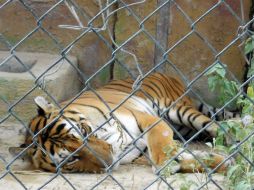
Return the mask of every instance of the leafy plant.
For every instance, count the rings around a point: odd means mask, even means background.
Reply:
[[[228,155],[233,153],[235,161],[234,165],[229,167],[226,176],[227,184],[226,182],[226,187],[231,190],[254,190],[254,78],[249,84],[247,91],[247,97],[243,96],[239,96],[234,102],[237,106],[241,107],[242,111],[241,113],[242,119],[233,119],[220,122],[220,126],[221,126],[218,130],[217,136],[213,142],[215,149],[228,153]],[[208,86],[211,91],[219,94],[218,96],[220,105],[223,105],[229,101],[236,96],[239,91],[239,85],[234,81],[228,80],[226,77],[226,65],[219,62],[207,71],[208,82]],[[252,59],[250,60],[250,64],[248,72],[247,77],[254,77],[254,36],[247,40],[245,47],[245,53],[252,54]],[[183,190],[187,190],[192,183],[190,181],[186,181],[186,183],[183,183],[180,188]]]
[[[247,78],[249,78],[253,76],[254,74],[254,58],[253,54],[254,46],[254,36],[252,36],[246,40],[244,50],[244,52],[247,56],[248,54],[250,58],[249,62],[249,66],[247,74]],[[254,86],[253,81],[254,80],[252,80],[249,85],[250,86],[254,87],[252,86]]]
[[[251,80],[247,89],[247,97],[240,96],[237,101],[237,105],[242,108],[242,120],[230,120],[221,122],[221,127],[218,131],[214,144],[217,149],[225,151],[228,153],[235,153],[235,164],[228,169],[226,176],[228,188],[232,190],[250,190],[254,189],[254,144],[254,135],[250,135],[254,132],[254,88],[254,84]],[[225,65],[219,63],[212,67],[207,74],[208,78],[208,84],[211,91],[215,91],[215,89],[219,91],[220,103],[222,104],[226,103],[229,99],[233,97],[237,94],[239,87],[234,81],[230,81],[225,77],[226,75]],[[250,38],[250,39],[246,41],[245,49],[245,53],[251,53],[253,57],[254,43],[254,38]],[[250,62],[250,66],[248,72],[248,77],[252,77],[254,74],[254,58],[252,58]],[[225,146],[225,144],[228,144],[229,139],[233,139],[235,140],[230,142],[231,146]]]
[[[243,98],[243,96],[242,96],[238,99],[237,104],[242,107],[242,115],[244,116],[249,115],[253,117],[254,117],[254,105],[253,107],[254,99],[254,88],[251,86],[250,85],[247,89],[247,94],[248,98]]]
[[[234,81],[229,81],[226,77],[226,71],[225,69],[227,66],[219,62],[217,62],[206,74],[207,77],[208,75],[208,85],[209,89],[213,92],[217,92],[219,94],[218,99],[219,97],[219,103],[220,105],[224,105],[227,102],[234,97],[235,97],[239,90],[239,88],[238,84]]]

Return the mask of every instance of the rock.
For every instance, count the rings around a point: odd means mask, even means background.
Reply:
[[[42,29],[37,30],[16,47],[16,51],[36,52],[40,52],[60,54],[61,51],[74,41],[83,33],[82,37],[78,40],[69,52],[72,56],[76,56],[78,59],[78,64],[82,73],[83,71],[83,82],[93,74],[108,61],[112,58],[112,44],[107,30],[94,31],[92,30],[85,32],[82,30],[72,30],[58,27],[61,25],[78,25],[77,21],[68,9],[63,1],[45,15],[41,21]],[[30,11],[21,3],[15,0],[2,8],[0,14],[0,26],[3,30],[1,33],[10,46],[4,43],[0,43],[0,50],[8,50],[22,40],[26,35],[37,27],[36,17],[40,17],[57,3],[54,1],[40,1],[27,1],[26,5],[32,11]],[[99,1],[83,0],[77,0],[75,3],[79,9],[82,9],[82,13],[76,9],[81,21],[86,28],[88,23],[100,10]],[[91,81],[97,86],[105,83],[110,79],[109,68],[106,68],[101,72]],[[91,24],[96,28],[101,28],[103,24],[102,16],[98,16]],[[109,30],[112,31],[114,16],[109,18],[108,22]],[[106,1],[101,1],[104,8]],[[109,8],[113,9],[114,5]]]
[[[35,109],[34,98],[39,95],[47,96],[40,87],[47,91],[57,102],[61,102],[70,98],[77,94],[81,89],[81,82],[75,69],[65,59],[61,59],[61,56],[42,53],[15,53],[15,55],[18,59],[12,56],[10,64],[8,60],[4,64],[8,66],[15,63],[17,65],[9,70],[0,70],[0,91],[1,99],[6,102],[0,101],[0,114],[1,118],[6,117],[11,112],[15,114],[23,121],[28,121],[34,115]],[[11,70],[18,67],[20,71],[25,68],[16,60],[21,60],[24,64],[28,64],[29,71],[17,73],[17,70]],[[9,52],[2,52],[0,54],[0,60],[7,60],[6,58],[10,56]],[[77,59],[68,55],[68,59],[75,66],[77,66]],[[57,65],[51,68],[50,67],[57,61],[59,61]],[[44,76],[41,75],[45,72]],[[15,119],[11,117],[13,121]],[[13,108],[8,108],[14,106]]]
[[[209,9],[215,5],[218,1],[206,1],[198,0],[194,1],[178,0],[171,4],[170,11],[168,45],[167,60],[164,60],[164,67],[159,69],[171,75],[180,75],[173,67],[177,67],[184,77],[188,82],[197,78],[206,68],[215,63],[217,54],[219,55],[218,59],[223,63],[227,65],[229,70],[235,75],[237,79],[242,81],[245,69],[245,61],[239,47],[242,41],[240,39],[228,47],[233,40],[237,38],[238,27],[248,20],[248,16],[251,4],[250,0],[243,2],[244,18],[242,20],[240,1],[227,1],[227,4],[223,2],[207,14],[205,14]],[[134,14],[127,10],[119,12],[116,27],[116,38],[118,43],[121,44],[128,40],[128,42],[122,47],[136,55],[139,64],[143,71],[146,72],[154,67],[154,52],[155,44],[152,38],[156,39],[156,21],[160,12],[160,9],[150,17],[147,16],[157,8],[157,1],[148,1],[131,7]],[[216,95],[211,93],[208,89],[207,81],[206,77],[200,77],[192,86],[194,90],[200,94],[206,100],[212,104],[216,104]],[[126,54],[124,55],[119,53],[119,57],[125,65],[129,67],[131,71],[137,75],[137,68],[134,63],[133,58]],[[129,0],[125,3],[133,3],[133,0]],[[186,18],[179,8],[188,16]],[[139,18],[138,22],[135,17]],[[234,11],[235,16],[231,12]],[[229,10],[226,5],[229,5]],[[178,42],[179,44],[174,47]],[[162,56],[161,61],[163,62]]]

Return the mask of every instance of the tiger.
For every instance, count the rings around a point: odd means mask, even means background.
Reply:
[[[135,93],[130,95],[132,86],[134,81],[130,79],[113,81],[103,87],[94,90],[86,91],[73,99],[72,100],[61,103],[60,108],[48,101],[44,97],[38,96],[34,100],[38,108],[37,115],[30,121],[25,138],[25,142],[20,147],[27,153],[35,167],[50,172],[57,172],[60,170],[67,173],[76,172],[98,173],[117,169],[120,164],[126,164],[131,163],[137,158],[147,149],[149,158],[154,172],[159,171],[171,159],[176,162],[172,168],[172,173],[181,172],[194,172],[198,171],[202,172],[206,171],[204,164],[208,167],[214,169],[218,172],[225,172],[229,166],[233,164],[232,159],[227,159],[226,155],[198,150],[193,151],[192,154],[178,147],[178,143],[174,138],[174,132],[170,124],[167,120],[174,124],[181,125],[188,129],[205,130],[211,137],[215,137],[219,126],[208,117],[196,110],[190,98],[186,96],[181,97],[185,91],[184,85],[179,79],[159,73],[154,73],[145,78],[142,82],[140,89]],[[164,151],[166,147],[170,148],[169,154]],[[165,119],[161,118],[161,113],[165,113]],[[195,159],[199,158],[200,162]]]

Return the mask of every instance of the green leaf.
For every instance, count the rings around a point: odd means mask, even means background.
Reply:
[[[227,177],[230,178],[234,175],[233,174],[241,167],[239,165],[235,165],[235,166],[230,167],[227,173]]]
[[[218,147],[222,148],[219,146],[223,146],[224,144],[224,137],[225,136],[221,135],[216,137],[216,142],[215,140],[216,147]]]
[[[241,181],[236,185],[235,190],[251,190],[251,185],[246,182],[248,181]]]
[[[214,76],[209,76],[208,81],[208,86],[209,88],[212,92],[215,91],[215,90],[218,85],[218,84],[221,80],[221,78],[217,75],[212,75]]]
[[[221,77],[225,77],[226,71],[224,68],[224,67],[228,67],[226,65],[219,62],[217,63],[212,67],[209,69],[205,75],[207,76],[215,74],[219,75]]]
[[[247,95],[252,99],[254,99],[254,91],[253,87],[248,87],[247,90]]]
[[[248,69],[247,77],[249,78],[250,77],[254,75],[254,64],[253,66],[254,62],[253,64],[254,61],[252,57],[251,64],[251,65]]]
[[[223,145],[217,145],[215,142],[216,146],[215,149],[218,151],[226,153],[230,152],[229,151],[227,147]],[[217,139],[217,138],[216,137],[216,139]]]
[[[251,38],[247,39],[247,40],[244,47],[244,53],[247,54],[253,51],[254,47],[254,46],[253,42]]]

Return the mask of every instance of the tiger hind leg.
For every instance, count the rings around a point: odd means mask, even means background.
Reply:
[[[166,97],[165,97],[158,99],[154,99],[153,101],[147,100],[148,102],[158,114],[159,115],[163,114],[164,118],[170,122],[190,129],[192,131],[198,131],[204,128],[206,128],[202,131],[206,133],[211,137],[216,137],[219,126],[208,117],[202,113],[200,112],[191,105],[187,105],[183,102],[179,102],[174,105],[174,101]]]
[[[149,156],[156,166],[160,167],[164,166],[165,162],[171,158],[176,156],[182,150],[178,148],[177,142],[173,138],[173,132],[171,128],[164,121],[157,117],[142,113],[137,115],[138,121],[142,130],[144,131],[148,130],[145,135],[145,140],[146,138],[148,148]],[[204,151],[193,151],[193,155],[189,153],[184,152],[177,156],[174,160],[178,163],[174,167],[171,172],[173,173],[181,171],[184,172],[204,172],[205,168],[204,165],[209,168],[216,169],[217,172],[224,172],[232,162],[230,161],[223,162],[226,157],[222,155],[214,153],[208,153]],[[170,148],[170,152],[168,155],[165,151],[168,146]]]
[[[167,113],[168,118],[174,123],[179,124],[177,125],[182,125],[191,129],[197,130],[198,131],[205,127],[204,132],[208,133],[211,137],[216,137],[219,126],[208,117],[191,106],[188,106],[180,104],[176,104],[176,105],[169,109]]]
[[[171,128],[162,120],[160,122],[160,118],[147,114],[146,114],[139,112],[135,112],[136,119],[138,120],[139,126],[141,130],[141,131],[145,133],[144,137],[146,141],[148,149],[148,152],[151,159],[155,164],[156,165],[163,165],[163,164],[167,158],[167,156],[164,150],[166,147],[170,147],[172,150],[172,152],[176,153],[177,151],[177,146],[176,141],[173,140],[173,132]]]
[[[198,111],[199,111],[205,115],[210,118],[210,117],[214,117],[216,121],[221,121],[234,118],[241,118],[241,115],[239,110],[236,110],[232,111],[225,109],[227,108],[222,109],[220,108],[214,107],[210,105],[205,104],[194,98],[192,98],[192,100],[194,103],[194,104]],[[217,113],[216,114],[216,115],[213,114]]]

